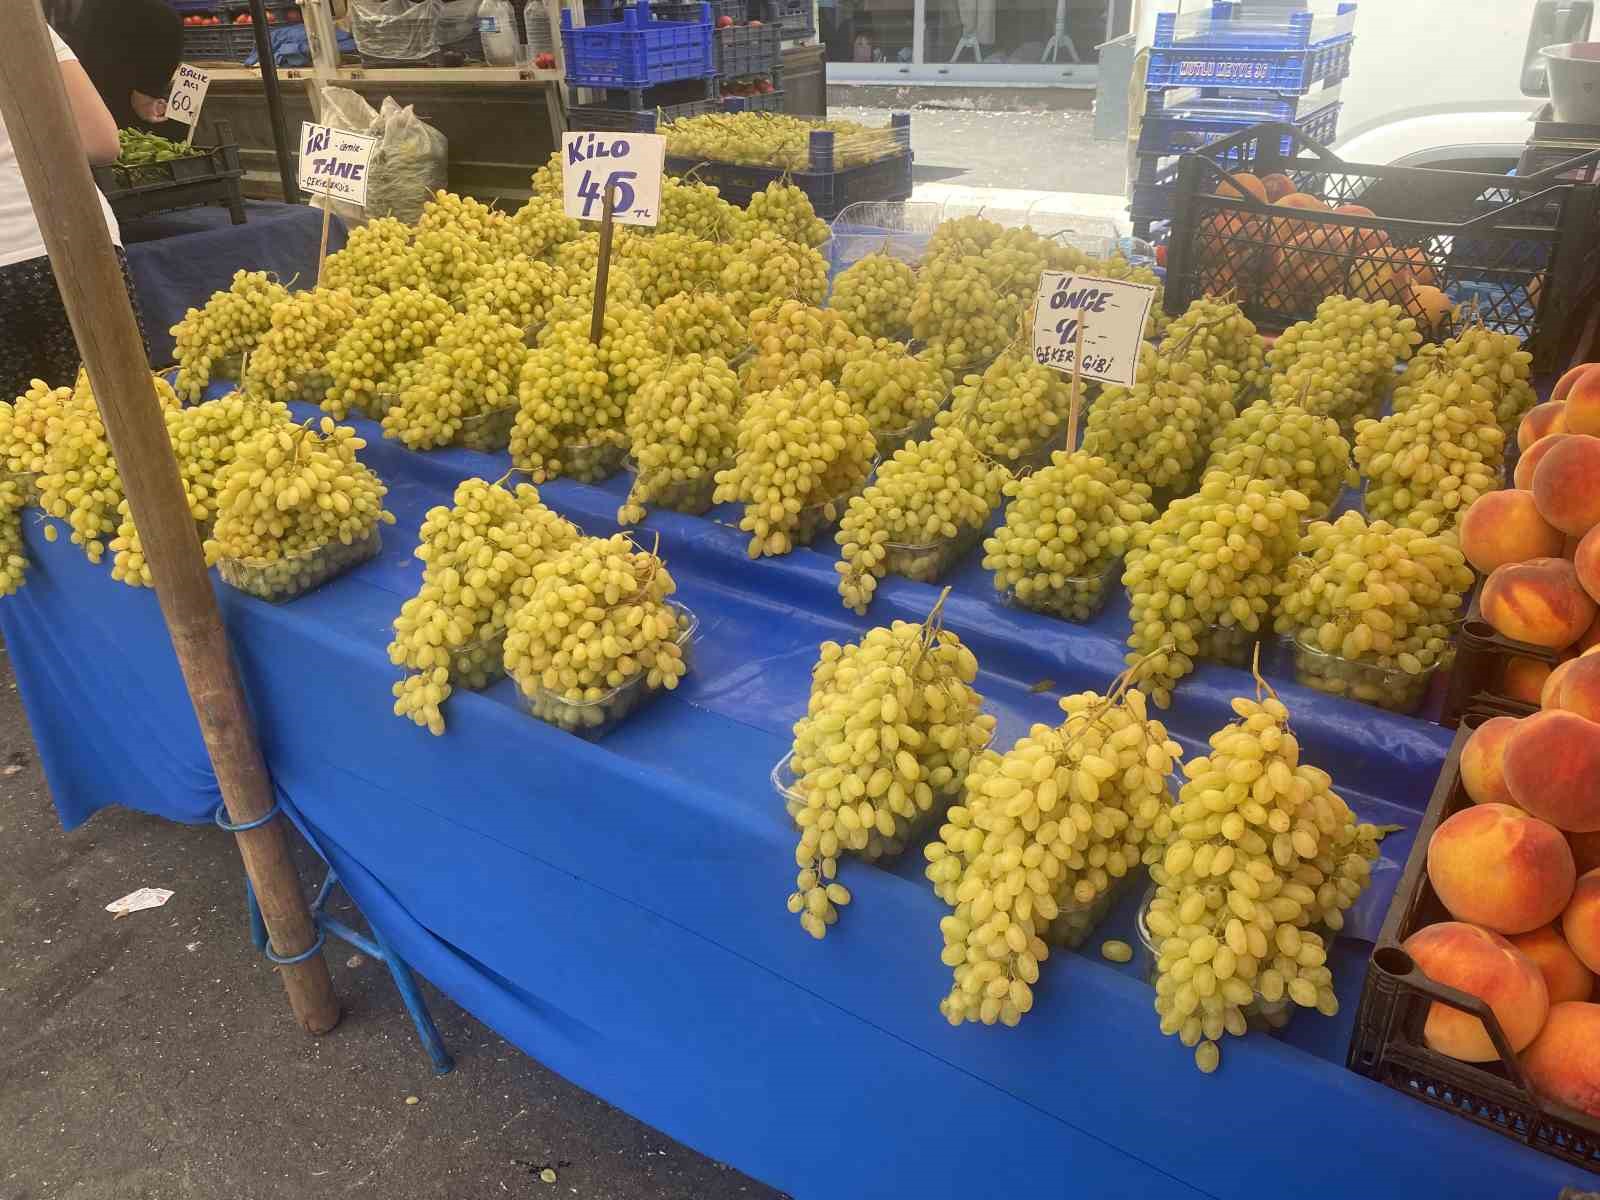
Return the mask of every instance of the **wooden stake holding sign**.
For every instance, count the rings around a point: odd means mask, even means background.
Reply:
[[[1088,320],[1085,316],[1078,321],[1075,343],[1070,388],[1069,413],[1066,434],[1066,451],[1071,455],[1077,448],[1077,436],[1081,412],[1083,384],[1081,373],[1082,349]]]
[[[329,234],[332,200],[339,200],[362,208],[366,206],[370,158],[377,144],[377,139],[304,121],[301,128],[298,179],[300,190],[322,196],[323,215],[316,277],[317,285],[321,284]]]
[[[590,337],[591,343],[598,346],[602,340],[614,230],[614,187],[607,186],[604,198],[597,259],[595,292],[593,301]]]
[[[279,973],[299,1024],[310,1033],[327,1033],[339,1020],[339,1008],[312,919],[293,865],[273,790],[222,623],[127,292],[40,10],[34,3],[8,8],[10,19],[0,46],[0,113],[44,238],[52,271],[85,363],[154,582],[158,599],[238,845],[274,950],[285,962]]]
[[[606,294],[615,223],[654,227],[658,223],[666,138],[657,134],[576,132],[562,135],[564,212],[578,221],[600,220],[600,239],[596,270],[596,288],[591,326],[591,341],[598,345],[603,334]]]

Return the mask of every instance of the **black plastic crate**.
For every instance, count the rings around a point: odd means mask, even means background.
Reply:
[[[158,163],[124,166],[113,163],[92,168],[97,187],[120,219],[192,207],[219,204],[228,208],[234,225],[244,223],[245,219],[240,183],[243,173],[237,144],[231,143],[211,149],[197,149],[190,155]]]
[[[1457,649],[1447,688],[1441,720],[1442,725],[1454,728],[1472,708],[1491,704],[1497,711],[1519,716],[1533,713],[1536,707],[1504,695],[1503,683],[1507,667],[1516,658],[1532,659],[1553,668],[1562,661],[1564,652],[1517,641],[1501,634],[1481,616],[1480,594],[1474,594],[1457,638]]]
[[[784,92],[780,87],[771,92],[746,96],[740,95],[725,95],[721,98],[723,110],[727,112],[783,112]]]
[[[739,25],[714,30],[713,41],[717,75],[725,79],[770,73],[780,62],[781,50],[781,31],[779,26],[764,24],[758,27]]]
[[[693,21],[699,19],[700,5],[695,2],[658,2],[652,0],[651,7],[653,14],[660,19],[671,21]],[[747,0],[709,0],[713,24],[723,16],[729,17],[737,24],[745,23],[749,10]]]
[[[1590,1171],[1600,1170],[1600,1121],[1534,1094],[1493,1012],[1482,1000],[1427,979],[1400,946],[1411,934],[1428,925],[1451,919],[1429,883],[1426,868],[1428,845],[1436,829],[1448,816],[1472,805],[1460,780],[1459,758],[1471,730],[1498,712],[1479,710],[1465,715],[1424,815],[1368,965],[1347,1062],[1350,1069],[1419,1100]],[[1464,1063],[1427,1048],[1421,1032],[1432,1002],[1440,1002],[1480,1018],[1501,1055],[1500,1063]]]
[[[252,26],[227,23],[213,26],[182,26],[182,52],[185,62],[242,62],[257,49]]]
[[[777,0],[777,19],[782,32],[782,38],[786,40],[809,37],[815,34],[814,12],[812,0]]]
[[[1232,291],[1256,326],[1272,331],[1310,317],[1325,296],[1345,292],[1354,268],[1401,267],[1419,250],[1444,291],[1456,302],[1475,298],[1485,326],[1523,338],[1539,372],[1554,370],[1567,360],[1581,332],[1589,296],[1600,279],[1600,185],[1563,183],[1551,171],[1527,177],[1346,162],[1289,124],[1267,123],[1240,132],[1181,158],[1172,194],[1172,234],[1169,247],[1166,307],[1176,315],[1202,294]],[[1228,173],[1243,170],[1259,176],[1286,172],[1298,188],[1331,206],[1362,205],[1379,215],[1310,212],[1214,194]],[[1375,290],[1408,308],[1425,329],[1427,314],[1406,288],[1390,278]],[[1284,137],[1291,137],[1295,155],[1282,153]]]
[[[653,133],[662,125],[674,120],[723,111],[719,101],[712,99],[658,105],[652,108],[635,109],[593,105],[574,106],[569,111],[568,128],[575,132],[606,131]]]

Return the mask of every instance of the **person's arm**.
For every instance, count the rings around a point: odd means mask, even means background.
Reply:
[[[58,63],[83,148],[91,164],[102,165],[115,161],[120,152],[120,148],[116,124],[105,104],[78,61],[69,60]]]

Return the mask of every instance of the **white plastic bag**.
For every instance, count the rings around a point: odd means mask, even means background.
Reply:
[[[350,27],[358,52],[368,59],[381,59],[407,63],[426,61],[439,49],[437,25],[442,0],[422,0],[418,4],[408,0],[350,0]]]
[[[369,167],[366,209],[333,200],[333,211],[351,229],[371,218],[391,216],[414,224],[432,193],[447,186],[448,142],[442,133],[416,116],[413,107],[400,105],[391,97],[385,97],[380,111],[374,110],[361,95],[347,88],[323,87],[321,94],[323,123],[345,131],[374,137],[378,140]],[[312,200],[320,207],[320,196]]]

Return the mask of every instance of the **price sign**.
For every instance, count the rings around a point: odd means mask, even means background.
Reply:
[[[1081,328],[1082,336],[1082,361],[1076,365],[1082,378],[1126,386],[1133,385],[1147,318],[1155,297],[1156,286],[1068,272],[1042,272],[1036,299],[1032,348],[1037,362],[1068,374],[1072,373]]]
[[[188,124],[193,129],[197,122],[210,82],[210,75],[202,69],[184,64],[180,64],[174,76],[166,103],[165,118]]]
[[[301,190],[364,207],[366,203],[370,159],[377,139],[303,121],[300,147],[298,179]]]
[[[665,149],[665,137],[656,134],[568,133],[563,136],[563,184],[565,213],[578,220],[601,220],[605,193],[612,189],[615,221],[622,224],[653,226],[657,225]]]

